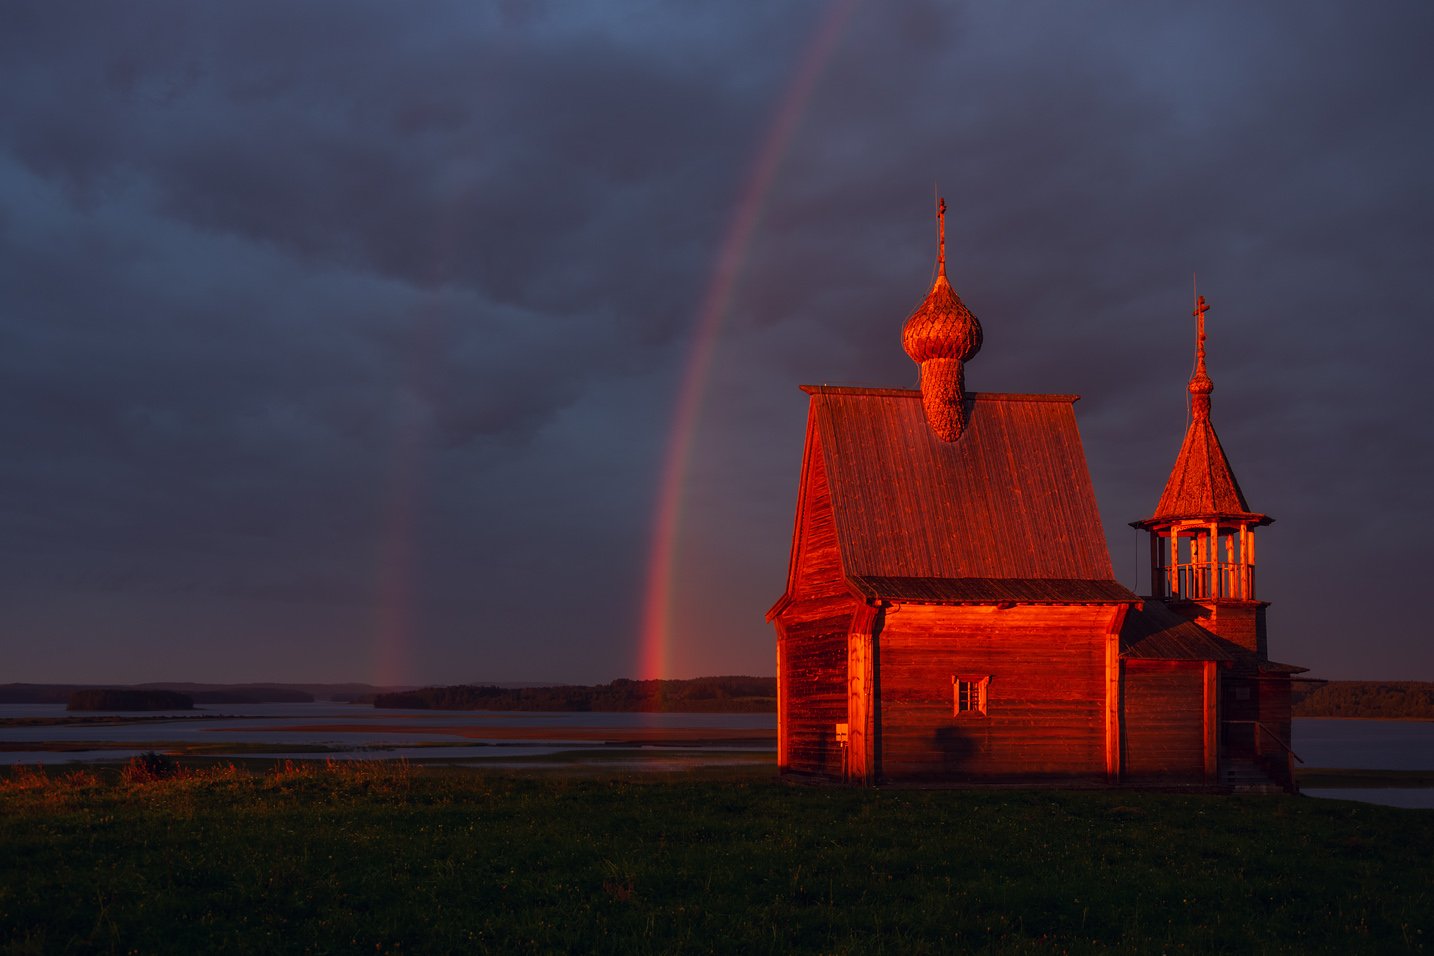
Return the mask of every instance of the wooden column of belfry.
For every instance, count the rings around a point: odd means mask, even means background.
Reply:
[[[1223,596],[1219,578],[1220,572],[1220,562],[1218,527],[1218,523],[1213,521],[1209,524],[1209,558],[1211,581],[1210,585],[1211,597],[1218,598]]]
[[[1232,573],[1235,587],[1240,598],[1244,600],[1251,600],[1248,571],[1247,528],[1242,524],[1237,530],[1236,534],[1231,536],[1231,546],[1234,550],[1232,554]]]
[[[1245,600],[1256,600],[1256,575],[1255,566],[1256,562],[1255,551],[1255,536],[1252,529],[1247,527],[1245,543],[1248,549],[1247,555],[1243,559],[1247,569],[1248,585],[1245,596]]]
[[[1119,780],[1121,769],[1120,749],[1123,735],[1120,714],[1122,683],[1121,677],[1122,669],[1120,654],[1120,633],[1131,605],[1118,605],[1113,611],[1106,635],[1105,652],[1105,705],[1104,709],[1106,777],[1112,784]]]
[[[848,729],[846,768],[851,781],[873,783],[876,772],[874,756],[876,728],[874,722],[875,642],[883,615],[882,609],[864,604],[854,611],[848,632],[847,677],[847,707]]]
[[[1235,558],[1235,534],[1225,536],[1224,564],[1222,575],[1222,593],[1229,593],[1233,596],[1239,598],[1243,597],[1243,592],[1238,583]]]

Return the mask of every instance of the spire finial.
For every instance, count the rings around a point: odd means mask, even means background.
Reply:
[[[945,276],[946,270],[945,214],[947,206],[943,196],[938,201],[938,233],[939,237],[938,246],[938,274]]]
[[[1209,417],[1210,403],[1210,395],[1213,390],[1213,383],[1206,370],[1206,349],[1205,314],[1209,309],[1204,296],[1197,293],[1192,314],[1197,319],[1197,334],[1196,367],[1188,386],[1188,390],[1191,396],[1191,408],[1193,416],[1197,419],[1205,419]]]

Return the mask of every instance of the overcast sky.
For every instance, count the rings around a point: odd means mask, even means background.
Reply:
[[[1131,586],[1146,546],[1125,523],[1151,514],[1183,437],[1192,353],[1191,274],[1208,299],[1213,419],[1252,507],[1277,519],[1260,533],[1260,597],[1270,600],[1270,653],[1328,678],[1434,678],[1426,561],[1434,525],[1430,292],[1434,245],[1434,7],[1425,2],[979,3],[455,3],[9,3],[0,32],[0,681],[601,681],[638,674],[660,484],[685,376],[700,384],[680,487],[663,676],[774,672],[773,632],[762,616],[784,588],[806,408],[798,383],[913,386],[899,331],[932,279],[934,187],[949,201],[950,276],[986,333],[966,380],[977,391],[1072,392],[1117,575]]]

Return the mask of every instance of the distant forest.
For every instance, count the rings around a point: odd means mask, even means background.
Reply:
[[[1295,717],[1326,717],[1404,719],[1434,719],[1434,682],[1400,681],[1332,681],[1302,692],[1296,690],[1293,711]]]
[[[774,677],[721,676],[682,680],[641,680],[619,679],[607,684],[508,688],[489,685],[436,687],[376,695],[373,702],[379,708],[478,710],[616,712],[774,712],[776,708],[776,681]]]
[[[68,711],[159,711],[190,710],[194,708],[194,700],[187,695],[172,691],[100,688],[75,690],[69,697],[67,707]]]

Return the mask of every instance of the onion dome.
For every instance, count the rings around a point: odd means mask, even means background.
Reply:
[[[955,292],[946,274],[945,257],[945,201],[940,199],[938,209],[939,233],[938,272],[934,283],[924,302],[911,315],[904,326],[902,338],[904,350],[920,368],[920,385],[925,413],[929,425],[941,440],[950,442],[960,438],[966,423],[964,400],[964,363],[979,352],[983,339],[981,324]]]

